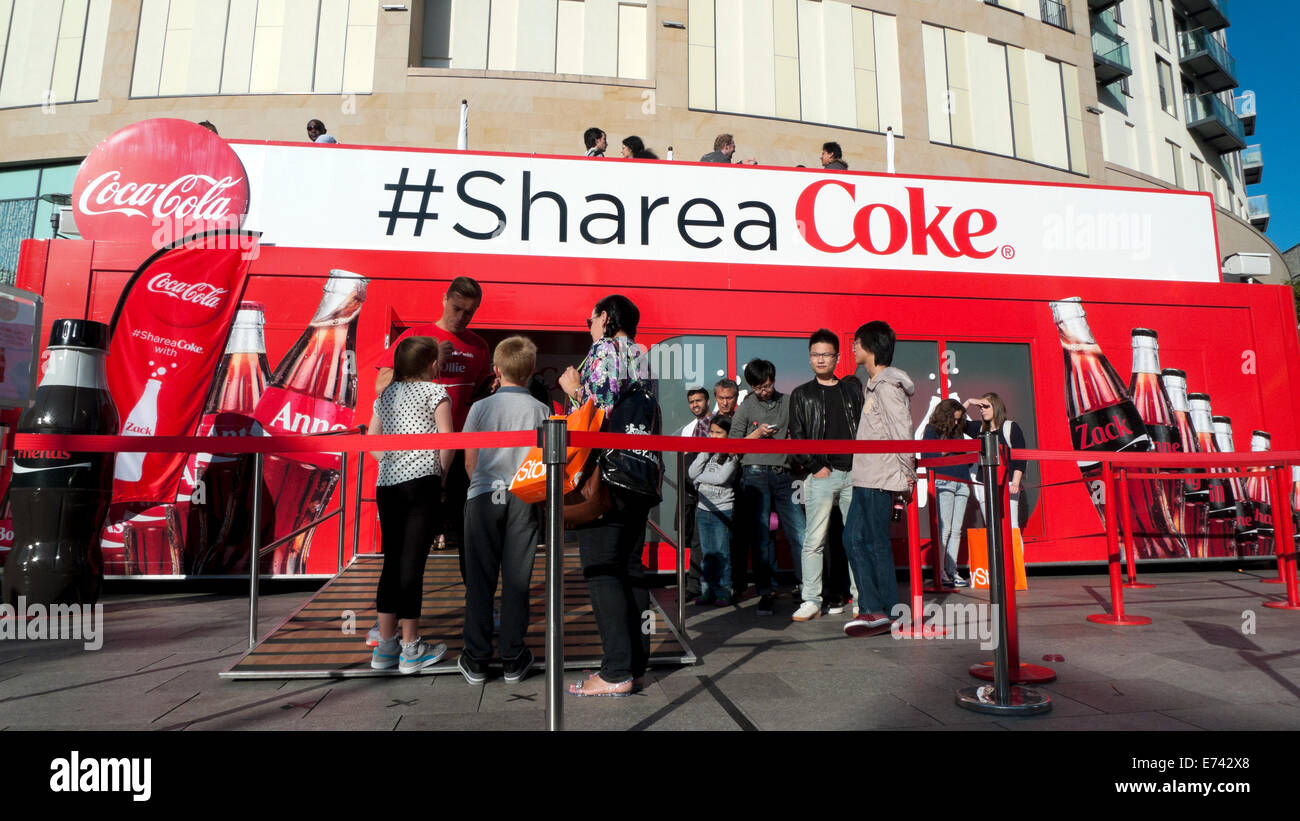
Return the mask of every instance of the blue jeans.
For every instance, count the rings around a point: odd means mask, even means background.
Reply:
[[[754,564],[756,589],[760,595],[776,593],[774,544],[769,531],[770,514],[774,508],[790,545],[796,580],[802,579],[802,546],[805,523],[804,508],[793,501],[793,477],[789,471],[751,465],[743,467],[742,491],[754,516],[753,522],[756,526]]]
[[[957,560],[962,536],[965,513],[968,501],[971,494],[971,486],[961,482],[937,477],[935,484],[938,508],[938,517],[940,534],[938,540],[944,549],[941,569],[935,568],[941,579],[950,581],[954,579],[957,569]]]
[[[820,479],[810,475],[804,480],[803,489],[806,523],[802,555],[802,600],[820,605],[822,601],[823,583],[823,564],[828,531],[834,506],[839,506],[843,522],[847,522],[853,488],[849,471],[832,470],[829,476]],[[852,596],[857,599],[857,589],[850,570]]]
[[[731,570],[731,552],[732,511],[716,511],[699,506],[696,510],[696,523],[700,538],[702,554],[701,594],[703,598],[731,599],[733,594]]]
[[[859,612],[864,615],[868,613],[891,614],[892,608],[899,602],[897,582],[889,533],[893,494],[889,491],[854,486],[850,510],[844,532],[844,543],[848,561],[860,595]]]

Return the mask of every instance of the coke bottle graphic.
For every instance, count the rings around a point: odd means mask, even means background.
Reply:
[[[1137,555],[1141,558],[1186,558],[1190,554],[1183,537],[1184,529],[1182,483],[1176,480],[1156,480],[1130,479],[1129,488],[1132,511],[1135,518],[1134,538]],[[1149,329],[1138,328],[1131,331],[1133,359],[1130,393],[1151,441],[1151,450],[1162,453],[1179,453],[1182,448],[1171,402],[1160,379],[1157,332]]]
[[[160,379],[149,378],[139,400],[122,425],[122,436],[153,436],[156,429],[158,414],[158,396],[161,385]],[[135,482],[141,480],[145,452],[121,452],[117,454],[115,465],[115,477],[123,481]]]
[[[1147,451],[1152,443],[1128,391],[1092,336],[1080,298],[1072,297],[1050,303],[1062,344],[1066,377],[1066,402],[1072,441],[1075,451]],[[1102,471],[1100,462],[1080,460],[1079,465],[1087,487],[1099,514],[1104,514],[1106,488],[1100,478]]]
[[[1191,556],[1195,558],[1204,558],[1208,556],[1208,518],[1205,512],[1209,496],[1208,487],[1198,479],[1189,479],[1182,482],[1184,504],[1182,510],[1183,534]],[[1161,382],[1170,401],[1182,453],[1199,453],[1201,448],[1191,421],[1191,412],[1187,397],[1186,374],[1183,370],[1166,368],[1161,371]],[[1185,472],[1194,472],[1189,467]]]
[[[1254,555],[1267,555],[1273,551],[1274,525],[1272,499],[1272,475],[1266,468],[1250,468],[1251,476],[1245,480],[1245,494],[1250,503],[1250,527],[1256,534],[1256,542]],[[1267,431],[1253,430],[1251,440],[1251,452],[1266,452],[1271,450],[1271,436]]]
[[[1254,543],[1258,535],[1252,523],[1252,506],[1246,492],[1245,481],[1237,477],[1232,477],[1228,480],[1235,498],[1234,521],[1234,538],[1237,543],[1239,555],[1253,555],[1255,548]],[[1233,453],[1235,450],[1230,417],[1217,415],[1212,417],[1212,422],[1216,441],[1222,453]],[[1242,468],[1230,468],[1229,471],[1241,472]]]
[[[251,506],[247,485],[251,475],[251,460],[234,455],[201,453],[194,455],[186,471],[193,477],[188,499],[182,499],[186,489],[184,481],[177,502],[186,501],[186,550],[196,574],[238,574],[247,570]],[[224,354],[209,391],[198,431],[199,436],[250,436],[254,425],[254,413],[271,377],[264,342],[264,306],[260,303],[245,301],[240,304]]]
[[[276,368],[254,414],[257,425],[255,431],[266,435],[322,433],[350,428],[356,403],[356,330],[368,280],[356,273],[335,269],[324,287],[324,296],[311,323]],[[275,504],[272,538],[282,537],[318,518],[338,481],[340,461],[336,453],[306,453],[265,458],[264,497]],[[310,545],[310,530],[278,548],[273,553],[269,572],[295,574],[303,572]]]
[[[9,495],[14,524],[14,543],[6,561],[2,595],[4,602],[15,605],[20,595],[32,603],[90,604],[97,600],[102,582],[102,566],[98,538],[111,500],[113,455],[109,453],[88,453],[46,450],[16,451]],[[16,431],[26,433],[115,435],[120,419],[107,387],[105,363],[109,337],[108,327],[100,323],[75,319],[54,320],[47,349],[48,361],[32,406],[22,413]]]
[[[1290,498],[1291,512],[1292,510],[1294,542],[1300,547],[1300,465],[1293,465],[1291,469],[1292,487]]]
[[[179,575],[185,572],[182,556],[180,513],[174,504],[145,504],[130,504],[123,522],[122,536],[128,574],[133,575]]]

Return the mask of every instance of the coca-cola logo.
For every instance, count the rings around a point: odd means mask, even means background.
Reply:
[[[150,119],[124,127],[97,145],[82,164],[74,186],[72,199],[78,228],[85,239],[150,242],[159,245],[196,232],[218,227],[236,228],[249,203],[247,176],[239,157],[219,136],[189,121],[174,119]]]
[[[221,297],[229,291],[205,282],[192,283],[174,279],[169,272],[162,272],[150,279],[146,287],[150,292],[164,294],[174,299],[208,308],[217,308],[221,306]]]
[[[812,248],[828,253],[844,253],[857,245],[870,254],[878,256],[893,255],[907,250],[913,256],[928,256],[932,249],[949,258],[987,259],[1000,251],[1005,259],[1015,257],[1012,246],[983,242],[977,246],[976,241],[994,232],[998,225],[997,217],[989,210],[978,208],[955,211],[953,206],[941,204],[927,208],[925,188],[906,186],[906,206],[883,201],[867,203],[854,212],[851,220],[841,220],[835,227],[818,225],[816,207],[819,193],[828,186],[840,187],[851,197],[856,197],[856,185],[839,180],[824,179],[811,184],[801,192],[796,204],[796,219],[804,239]],[[838,236],[851,232],[851,240],[835,245],[825,238],[833,232]]]
[[[199,220],[220,221],[231,215],[231,197],[222,195],[242,182],[242,178],[225,177],[218,179],[202,174],[192,173],[183,175],[167,183],[155,183],[121,182],[122,173],[113,169],[92,180],[82,191],[77,201],[79,215],[96,215],[118,213],[133,217],[178,218],[192,216]]]

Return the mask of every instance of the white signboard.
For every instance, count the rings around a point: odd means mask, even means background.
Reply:
[[[247,171],[251,201],[244,227],[263,232],[263,243],[287,246],[830,267],[919,272],[931,271],[1220,282],[1212,198],[1204,193],[1077,186],[682,163],[231,142]]]

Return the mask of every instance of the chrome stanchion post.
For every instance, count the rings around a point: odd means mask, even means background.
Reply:
[[[676,566],[678,609],[678,628],[685,637],[686,615],[686,594],[685,548],[689,534],[686,527],[686,496],[685,489],[687,452],[678,452],[676,478],[677,484],[677,537]]]
[[[546,468],[546,619],[545,659],[546,675],[546,726],[548,731],[563,730],[563,557],[563,508],[564,482],[568,443],[566,419],[547,419],[538,430],[539,442]]]
[[[346,533],[348,470],[348,452],[343,452],[341,456],[341,466],[339,483],[339,514],[337,564],[336,575],[342,573],[345,547]]]
[[[1008,614],[1005,605],[1007,594],[1003,563],[1005,559],[1004,552],[1002,496],[1003,488],[999,480],[1000,452],[1000,432],[987,430],[981,437],[980,463],[983,468],[983,484],[987,505],[988,560],[990,601],[997,620],[997,641],[994,658],[994,684],[959,689],[956,694],[957,705],[981,713],[1026,715],[1047,712],[1051,707],[1049,697],[1035,690],[1010,683],[1008,648]]]
[[[263,472],[263,453],[254,454],[253,486],[250,535],[249,578],[250,590],[249,597],[249,649],[255,648],[258,638],[258,597],[260,554],[261,489]]]

